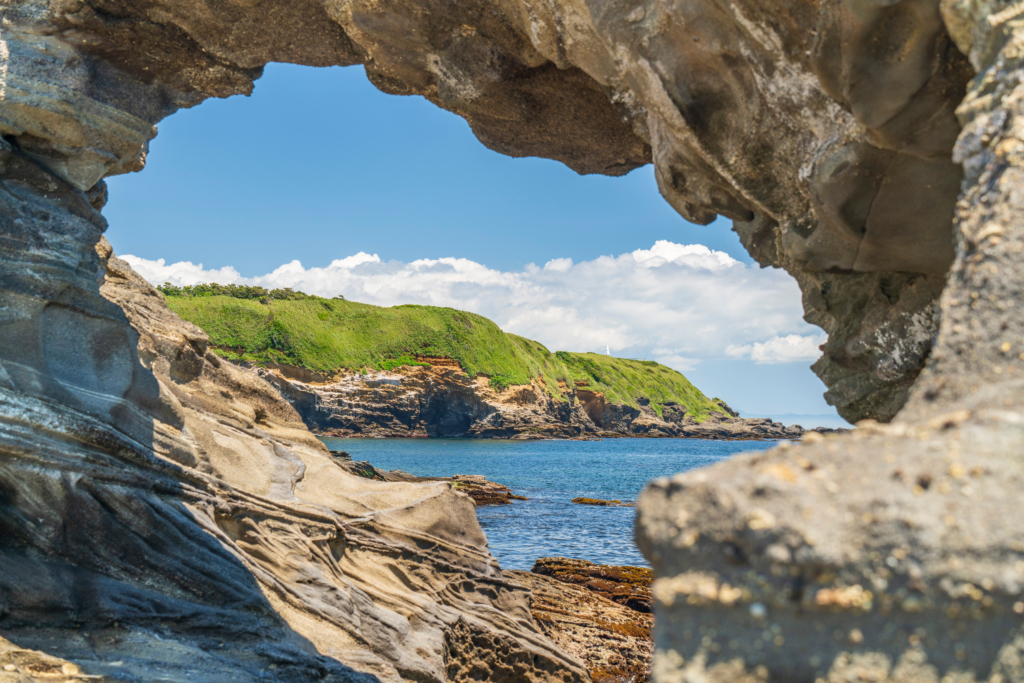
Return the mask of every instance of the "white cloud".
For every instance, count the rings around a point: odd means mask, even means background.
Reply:
[[[205,282],[215,282],[223,284],[232,284],[242,279],[240,273],[230,266],[215,270],[205,270],[202,263],[197,265],[187,261],[166,265],[165,259],[150,261],[129,255],[123,258],[144,278],[153,284],[162,284],[167,281],[177,285],[194,284]]]
[[[550,260],[545,265],[543,270],[564,273],[571,269],[573,265],[573,260],[570,258],[559,258]]]
[[[667,262],[714,270],[718,270],[731,267],[740,263],[724,252],[714,251],[703,245],[683,245],[659,239],[650,250],[636,250],[631,253],[637,263],[646,268],[657,267]]]
[[[539,341],[552,350],[603,351],[608,347],[614,355],[654,359],[680,370],[692,369],[703,360],[719,358],[746,358],[758,363],[807,362],[820,355],[815,347],[824,340],[819,330],[802,321],[800,293],[794,281],[782,271],[747,266],[718,251],[702,246],[659,241],[651,249],[575,263],[569,258],[553,259],[540,268],[532,263],[519,272],[498,271],[471,260],[459,258],[423,259],[405,263],[363,253],[332,261],[326,268],[305,268],[298,260],[285,264],[265,275],[245,279],[232,266],[210,271],[189,262],[171,264],[129,256],[122,257],[150,282],[183,285],[211,282],[258,285],[269,288],[287,287],[327,297],[341,294],[349,300],[387,306],[409,303],[450,307],[475,312],[492,319],[505,330]]]
[[[749,358],[759,364],[773,364],[816,360],[821,354],[818,347],[826,342],[827,336],[823,334],[807,336],[792,334],[783,337],[776,336],[764,342],[742,345],[731,345],[726,348],[726,355],[737,358]]]

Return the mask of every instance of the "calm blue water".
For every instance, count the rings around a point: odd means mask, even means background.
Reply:
[[[486,506],[478,509],[478,518],[489,539],[490,548],[504,569],[530,569],[537,558],[551,556],[578,558],[602,564],[647,566],[633,540],[634,509],[584,506],[569,503],[575,496],[634,501],[648,480],[713,463],[737,453],[771,448],[775,442],[728,442],[682,439],[614,439],[598,441],[512,441],[477,439],[323,439],[329,449],[349,452],[355,460],[367,460],[380,470],[400,469],[419,476],[449,476],[457,474],[481,474],[530,499],[503,506]]]

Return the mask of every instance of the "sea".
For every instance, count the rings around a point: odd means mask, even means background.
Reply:
[[[488,480],[506,485],[515,493],[529,498],[509,505],[479,507],[477,512],[491,551],[504,569],[529,570],[537,558],[557,556],[589,560],[599,564],[649,566],[634,542],[634,507],[599,507],[570,503],[573,498],[584,497],[608,500],[635,501],[649,480],[708,465],[739,453],[762,450],[777,444],[769,441],[720,441],[685,439],[645,439],[623,438],[592,441],[545,440],[539,441],[516,441],[481,439],[368,439],[320,437],[329,449],[349,452],[356,461],[367,461],[380,470],[398,469],[420,476],[484,475]]]

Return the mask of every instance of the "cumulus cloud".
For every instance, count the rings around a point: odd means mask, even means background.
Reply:
[[[803,361],[812,361],[821,355],[818,347],[826,342],[827,336],[822,334],[803,336],[795,334],[791,334],[783,337],[776,336],[764,342],[742,345],[731,345],[726,348],[727,355],[731,357],[752,359],[758,364],[773,364]]]
[[[287,287],[327,297],[342,295],[350,300],[384,306],[412,303],[465,309],[490,318],[506,330],[539,341],[554,350],[611,352],[619,356],[654,359],[680,370],[689,370],[705,359],[742,358],[765,364],[814,360],[823,341],[820,331],[803,322],[799,291],[794,281],[781,271],[748,266],[705,246],[659,241],[650,248],[576,263],[570,258],[553,259],[542,266],[531,264],[516,272],[499,271],[467,259],[453,257],[400,262],[361,252],[332,262],[328,266],[308,268],[293,260],[262,276],[244,277],[232,266],[210,271],[190,262],[169,264],[130,256],[122,257],[149,282],[188,285],[204,282],[257,285],[269,288]]]

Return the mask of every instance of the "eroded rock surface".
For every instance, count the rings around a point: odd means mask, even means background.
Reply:
[[[449,484],[376,482],[350,475],[337,465],[272,386],[210,354],[204,332],[169,312],[161,295],[112,255],[105,242],[93,250],[102,221],[80,193],[34,182],[59,183],[7,149],[7,168],[26,168],[26,173],[4,180],[4,335],[0,380],[0,634],[21,651],[39,651],[37,666],[60,667],[68,680],[91,675],[117,680],[458,681],[475,674],[496,681],[585,681],[587,672],[542,635],[530,616],[528,593],[504,579],[476,519],[474,503]],[[45,244],[11,218],[35,210],[31,226],[54,225],[65,231]],[[31,275],[56,270],[66,278],[63,288],[42,289]],[[15,667],[30,654],[9,654]],[[19,250],[26,240],[38,249]]]
[[[934,350],[909,403],[892,425],[863,422],[853,434],[814,439],[655,482],[638,502],[637,539],[658,575],[653,587],[657,617],[655,679],[662,682],[790,681],[1021,682],[1024,676],[1024,524],[1017,513],[1024,447],[1024,353],[1019,306],[1024,290],[1024,204],[1019,200],[1024,181],[1024,61],[1024,4],[955,0],[941,3],[946,23],[979,72],[958,112],[965,126],[955,152],[965,171],[965,184],[957,208],[957,254],[941,304],[941,324]]]
[[[273,383],[296,409],[310,430],[325,436],[400,437],[553,438],[642,436],[647,437],[678,437],[722,440],[797,439],[806,432],[800,425],[787,426],[766,418],[743,418],[734,413],[714,412],[700,423],[680,404],[668,403],[659,417],[646,397],[638,397],[640,408],[605,401],[604,395],[572,387],[562,387],[564,400],[558,401],[536,380],[530,385],[515,385],[496,391],[486,377],[469,378],[453,360],[448,364],[429,367],[405,367],[373,374],[351,373],[335,377],[314,377],[297,367],[251,368],[255,373]],[[834,431],[817,427],[820,432]]]
[[[643,683],[650,679],[652,645],[651,630],[653,619],[650,614],[635,611],[582,586],[532,572],[505,571],[504,576],[512,581],[529,588],[532,594],[531,612],[543,631],[565,651],[572,654],[588,668],[594,683]]]
[[[454,489],[469,496],[477,506],[511,504],[513,500],[526,500],[526,498],[516,495],[505,485],[487,480],[483,475],[464,475],[460,474],[444,477],[423,477],[399,470],[384,471],[378,469],[366,461],[354,461],[347,452],[330,451],[333,461],[341,468],[353,475],[379,481],[388,481],[412,483],[450,482]]]
[[[1005,0],[795,0],[791,2],[639,0],[467,0],[461,3],[380,1],[14,0],[0,7],[0,475],[0,630],[22,653],[36,649],[94,675],[176,680],[579,679],[587,674],[534,629],[522,592],[501,578],[471,521],[471,501],[440,485],[370,483],[342,473],[268,387],[210,358],[198,332],[175,326],[151,294],[113,263],[104,299],[97,291],[105,272],[93,249],[103,232],[104,176],[141,169],[158,120],[209,97],[248,93],[266,61],[364,65],[370,79],[387,93],[419,94],[464,117],[484,143],[507,154],[548,156],[583,172],[618,174],[653,160],[661,193],[681,215],[702,224],[724,214],[759,264],[787,268],[802,288],[807,319],[830,333],[816,370],[843,417],[890,420],[914,393],[897,424],[737,460],[657,483],[640,503],[639,536],[657,572],[655,678],[660,681],[1022,681],[1023,539],[1017,497],[1024,432],[1020,301],[1024,300],[1022,5]]]
[[[549,576],[561,582],[582,586],[611,600],[638,612],[650,613],[654,610],[650,590],[653,574],[651,570],[644,567],[596,565],[588,561],[558,557],[538,559],[531,570],[533,574]]]
[[[808,319],[831,336],[815,369],[829,387],[828,397],[850,421],[866,417],[888,420],[898,411],[927,357],[936,323],[935,302],[954,254],[950,221],[962,171],[950,155],[960,127],[954,113],[973,70],[946,33],[937,0],[908,0],[879,4],[865,0],[801,0],[785,3],[655,0],[537,2],[533,0],[468,0],[458,3],[260,0],[241,4],[157,0],[19,0],[4,5],[5,85],[0,132],[81,191],[88,191],[106,175],[140,169],[158,120],[205,98],[249,93],[267,61],[283,61],[321,66],[363,64],[369,79],[387,93],[420,95],[465,118],[483,143],[505,154],[556,158],[580,172],[616,175],[653,161],[661,194],[684,218],[706,224],[720,214],[731,219],[746,248],[762,265],[786,268],[801,284]]]
[[[513,437],[554,438],[576,437],[594,429],[581,405],[573,401],[558,401],[535,380],[532,385],[510,387],[499,391],[491,387],[486,377],[469,377],[455,362],[452,366],[408,367],[372,374],[351,373],[320,383],[301,382],[290,369],[285,371],[254,369],[281,390],[282,395],[293,404],[307,425],[317,433],[332,436],[402,437],[448,437],[509,438]]]

